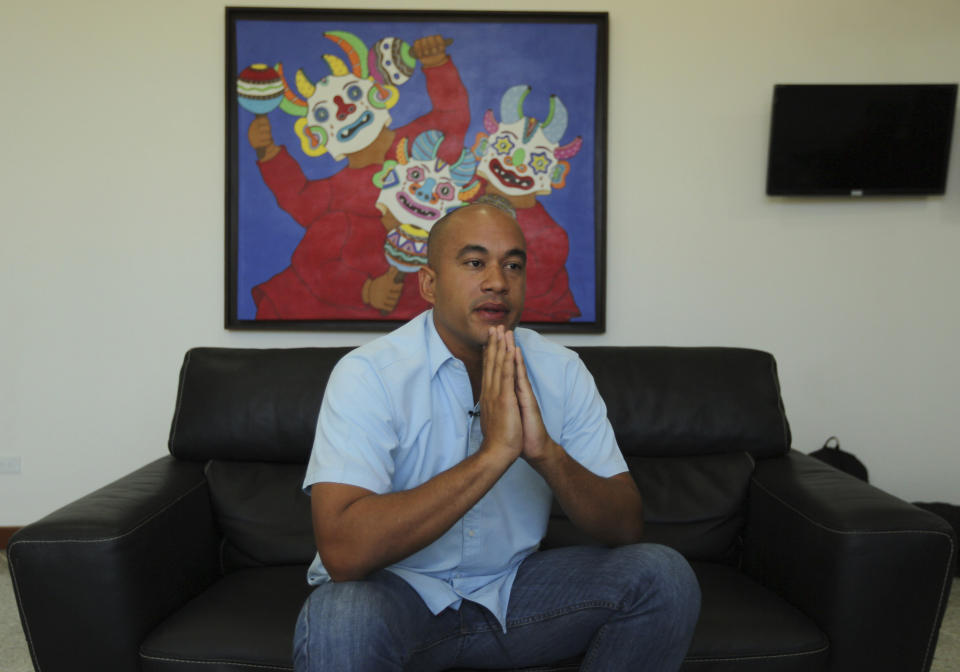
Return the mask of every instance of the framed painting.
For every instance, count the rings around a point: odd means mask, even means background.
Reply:
[[[426,261],[427,236],[433,224],[446,213],[485,196],[513,209],[527,242],[527,291],[521,323],[542,331],[601,332],[605,329],[605,178],[608,18],[604,13],[395,11],[227,8],[226,105],[226,328],[245,329],[388,330],[428,308],[418,291],[417,271]]]

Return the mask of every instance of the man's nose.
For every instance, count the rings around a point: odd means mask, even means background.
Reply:
[[[350,115],[356,111],[356,105],[352,103],[346,103],[341,96],[337,95],[334,99],[334,101],[337,106],[337,119],[341,121],[345,120]]]
[[[507,289],[506,277],[503,268],[498,264],[489,264],[485,270],[484,277],[483,290],[498,293],[504,293]]]

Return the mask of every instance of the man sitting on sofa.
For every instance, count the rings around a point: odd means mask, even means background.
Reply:
[[[453,667],[521,667],[546,664],[585,653],[582,670],[678,670],[687,650],[699,610],[699,588],[691,568],[679,554],[663,546],[642,543],[642,500],[618,447],[593,379],[575,354],[517,325],[524,304],[526,244],[509,206],[486,198],[447,215],[430,232],[428,265],[419,272],[420,293],[433,308],[393,332],[351,352],[338,363],[328,380],[304,487],[310,493],[318,554],[307,579],[317,586],[302,608],[295,635],[295,668],[300,671],[444,670]],[[554,496],[574,523],[607,546],[568,547],[538,552]]]

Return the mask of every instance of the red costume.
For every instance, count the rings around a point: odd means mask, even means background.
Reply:
[[[291,257],[291,265],[265,282],[252,288],[258,319],[367,319],[406,320],[429,307],[419,294],[416,274],[405,275],[403,291],[396,308],[386,316],[362,301],[362,288],[367,280],[381,276],[392,268],[385,259],[383,247],[387,233],[381,222],[381,212],[374,206],[380,192],[371,179],[382,166],[373,165],[358,169],[347,167],[326,179],[309,181],[284,147],[281,152],[267,162],[258,162],[264,182],[276,197],[278,205],[307,230]],[[459,158],[470,118],[467,92],[453,63],[449,60],[444,64],[423,70],[433,110],[399,129],[386,156],[393,156],[398,142],[406,137],[409,143],[423,131],[437,129],[446,136],[439,150],[439,157],[452,164]]]
[[[549,214],[538,200],[533,207],[516,209],[517,219],[526,241],[528,261],[526,297],[521,322],[567,322],[581,314],[570,291],[568,276],[565,266],[569,250],[568,234]]]

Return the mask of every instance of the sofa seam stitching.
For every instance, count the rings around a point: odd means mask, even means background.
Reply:
[[[142,650],[138,653],[141,658],[155,661],[209,665],[229,664],[260,669],[279,670],[292,670],[292,667],[250,663],[227,659],[216,659],[204,660],[193,658],[178,658],[166,656],[156,656],[145,653]]]
[[[807,656],[821,653],[829,649],[829,644],[817,649],[808,651],[780,654],[770,654],[751,656],[725,657],[701,658],[689,657],[685,659],[685,662],[695,663],[710,662],[721,662],[742,661],[755,660],[778,659],[792,657]]]

